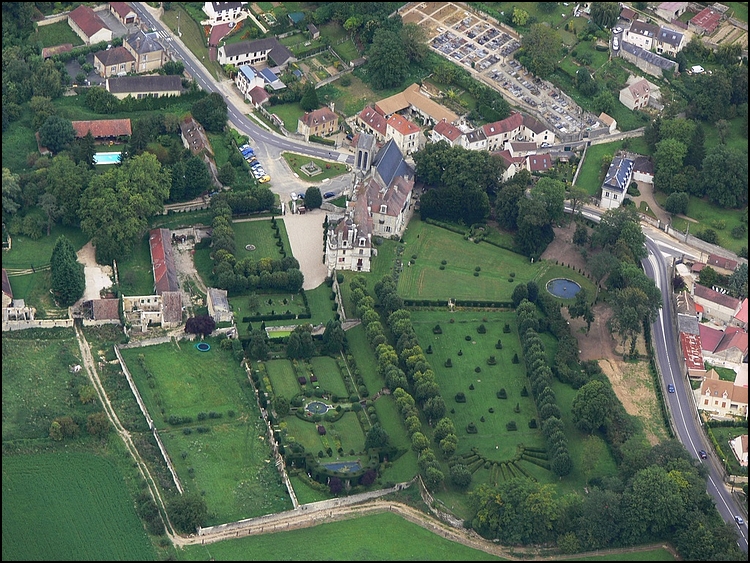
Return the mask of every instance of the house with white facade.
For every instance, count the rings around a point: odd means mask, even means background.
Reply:
[[[520,135],[523,125],[523,115],[519,113],[513,113],[508,117],[499,121],[483,125],[482,127],[487,143],[487,150],[492,151],[503,150],[506,141],[514,140]]]
[[[81,4],[68,14],[68,23],[72,30],[83,40],[86,45],[92,45],[104,41],[110,42],[113,38],[113,33],[100,17],[91,7]]]
[[[634,82],[621,89],[619,95],[619,101],[630,110],[641,109],[645,108],[649,103],[651,86],[648,81],[643,79]]]
[[[659,27],[641,20],[637,20],[632,23],[630,27],[626,32],[624,38],[625,41],[646,50],[650,50],[654,46],[654,42],[659,31]]]
[[[222,24],[235,24],[246,18],[248,14],[244,7],[247,2],[205,2],[202,9],[209,19],[200,22],[204,25],[214,26]]]
[[[392,114],[386,121],[386,140],[393,140],[398,147],[402,154],[410,154],[419,150],[422,146],[421,137],[421,131],[419,127],[401,115],[399,114]]]
[[[356,124],[365,132],[375,137],[378,142],[384,143],[386,139],[387,129],[387,120],[374,106],[367,106],[356,116]]]
[[[615,156],[611,163],[602,186],[601,191],[600,207],[607,209],[611,209],[619,207],[624,200],[629,185],[632,179],[633,173],[634,161],[623,156]]]
[[[743,434],[729,441],[731,449],[739,463],[743,467],[748,467],[748,434]]]
[[[702,318],[710,320],[718,321],[725,324],[730,324],[741,309],[742,302],[738,299],[726,294],[696,283],[693,288],[693,298],[696,304],[702,306]]]
[[[748,387],[737,384],[733,382],[721,380],[717,372],[711,368],[707,373],[702,382],[700,387],[694,391],[698,409],[715,419],[728,419],[737,418],[746,420],[748,416]]]
[[[235,77],[235,83],[238,89],[243,95],[245,99],[252,99],[250,92],[257,88],[264,89],[265,82],[262,76],[250,65],[241,65],[238,69],[237,75]]]
[[[281,70],[285,69],[290,62],[296,61],[291,52],[274,37],[270,37],[252,41],[245,41],[223,45],[218,48],[218,62],[222,65],[230,64],[236,67],[244,65],[277,67]]]
[[[684,34],[665,27],[661,27],[654,41],[654,46],[658,54],[667,54],[674,57],[680,51],[681,51],[685,44]]]
[[[432,128],[431,138],[432,142],[438,142],[442,140],[446,142],[452,147],[459,146],[465,146],[464,139],[464,132],[454,125],[445,120],[441,120]]]

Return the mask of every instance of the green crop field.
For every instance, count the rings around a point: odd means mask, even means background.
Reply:
[[[52,453],[27,455],[3,455],[2,496],[2,555],[4,561],[59,560],[63,561],[156,560],[157,556],[136,513],[120,472],[110,461],[89,453]]]

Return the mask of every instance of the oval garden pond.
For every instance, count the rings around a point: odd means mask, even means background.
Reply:
[[[581,286],[576,282],[566,278],[557,278],[549,281],[546,286],[547,290],[554,296],[562,298],[573,298],[581,290]]]

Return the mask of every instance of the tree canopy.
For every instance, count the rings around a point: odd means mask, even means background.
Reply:
[[[528,33],[524,34],[521,40],[521,49],[516,57],[530,72],[542,78],[548,78],[556,67],[560,52],[561,41],[558,33],[549,26],[542,24],[532,24]]]
[[[75,131],[70,120],[64,118],[57,115],[50,115],[44,122],[39,131],[39,137],[40,143],[54,153],[57,153],[65,149],[72,143],[75,138]]]
[[[222,132],[226,126],[228,110],[227,105],[223,97],[219,93],[213,92],[212,93],[193,104],[191,108],[191,112],[193,116],[207,131],[214,132]]]
[[[84,265],[78,262],[75,250],[69,240],[64,236],[60,236],[55,243],[50,261],[51,285],[52,292],[60,306],[67,307],[73,304],[83,296],[85,289]]]

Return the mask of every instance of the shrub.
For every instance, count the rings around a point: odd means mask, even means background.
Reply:
[[[440,265],[439,268],[441,270],[445,270],[445,265]]]
[[[458,403],[464,403],[466,402],[466,398],[464,393],[462,392],[458,392],[455,396],[455,401]]]
[[[447,261],[446,260],[442,260],[441,262],[441,266],[442,264],[443,266],[447,264]]]
[[[520,411],[520,403],[517,403],[515,407],[514,408],[514,412],[519,413]]]
[[[481,368],[478,366],[476,366],[474,370],[476,374],[481,372]]]
[[[474,390],[475,388],[473,384],[474,383],[470,384],[469,389],[470,390]]]
[[[506,333],[510,333],[511,331],[509,323],[506,323],[503,328],[503,332]]]
[[[442,330],[439,324],[436,324],[434,328],[433,326],[433,334],[442,334]]]
[[[517,353],[514,353],[513,360],[512,358],[512,363],[517,364],[519,363],[519,359]]]
[[[696,234],[697,237],[711,244],[718,244],[718,235],[715,230],[710,228],[706,228]]]
[[[526,386],[523,386],[522,390],[521,390],[520,394],[522,397],[526,397],[529,395]]]
[[[462,350],[460,349],[457,354],[458,356],[462,356],[463,354]]]
[[[481,267],[477,266],[476,268],[475,266],[475,272],[479,272],[481,271]]]
[[[496,344],[495,343],[495,348],[499,350],[502,349],[502,343],[500,339],[499,338]]]
[[[465,338],[466,341],[471,341],[472,339],[473,338],[469,335],[466,335]]]
[[[444,365],[447,369],[448,368],[452,367],[452,362],[450,358],[449,358],[445,361]]]
[[[533,429],[537,428],[537,422],[535,418],[532,418],[528,423],[528,427],[531,429]]]
[[[480,324],[477,329],[477,332],[480,334],[485,334],[487,330],[484,324]]]
[[[470,422],[467,427],[466,429],[467,433],[472,434],[474,434],[478,432],[476,425],[472,422]]]
[[[494,413],[494,408],[490,407],[488,410],[489,413]]]
[[[481,422],[485,422],[485,420],[484,416],[481,416],[480,420]]]
[[[496,356],[490,356],[487,361],[487,364],[490,365],[496,365],[497,361],[495,357]]]
[[[433,352],[431,344],[430,344],[425,351],[426,354],[432,354]]]
[[[476,272],[476,271],[472,274],[476,277],[480,276],[479,275],[479,272]]]
[[[497,398],[502,399],[507,399],[507,393],[505,388],[501,388],[496,394]]]
[[[506,424],[506,429],[509,431],[515,431],[517,430],[517,426],[515,421],[511,421]]]

